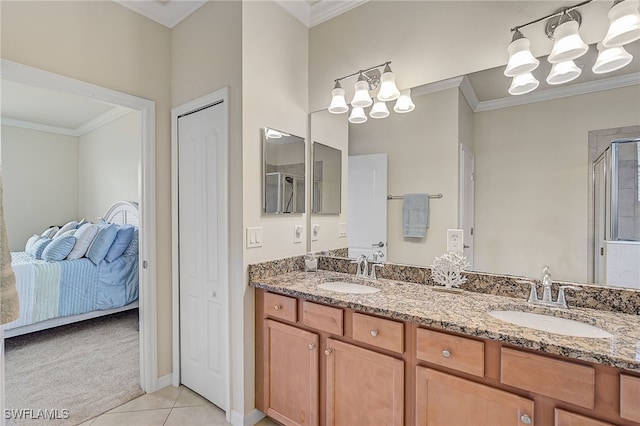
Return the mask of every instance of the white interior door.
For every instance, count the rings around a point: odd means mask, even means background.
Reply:
[[[473,271],[474,237],[474,202],[475,192],[474,173],[474,158],[473,154],[464,144],[460,144],[460,158],[461,162],[460,171],[460,225],[463,230],[463,253],[471,265],[469,269]]]
[[[178,117],[178,214],[179,244],[180,374],[183,384],[206,398],[224,410],[228,410],[228,280],[227,167],[227,136],[226,103],[222,101]]]
[[[387,172],[388,158],[387,154],[374,154],[370,155],[348,156],[348,175],[348,241],[349,257],[353,258],[363,254],[372,260],[372,254],[377,251],[383,251],[384,257],[378,260],[386,261],[387,257]]]

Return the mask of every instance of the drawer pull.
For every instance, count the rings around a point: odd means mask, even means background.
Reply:
[[[532,420],[530,416],[527,414],[523,414],[521,417],[521,422],[526,425],[530,425],[532,424]]]
[[[274,308],[275,311],[279,311],[281,308],[281,306],[279,305],[275,305]]]
[[[314,350],[316,346],[314,343],[309,343],[308,347],[309,349],[310,350]]]
[[[370,333],[372,337],[376,337],[378,335],[378,331],[374,329],[375,330],[371,330]]]
[[[442,352],[442,356],[445,358],[450,358],[451,356],[451,354],[449,350],[445,349]]]
[[[331,355],[332,351],[332,349],[328,348],[327,350],[326,348],[324,352],[325,354],[327,356]]]

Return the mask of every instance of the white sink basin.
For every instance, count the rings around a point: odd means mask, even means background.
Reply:
[[[326,290],[343,293],[360,294],[370,294],[375,293],[381,290],[378,288],[368,286],[349,282],[333,281],[335,282],[326,282],[318,285],[319,288]]]
[[[528,312],[512,311],[490,311],[489,314],[496,318],[516,325],[552,333],[576,337],[601,338],[609,338],[614,336],[603,329],[578,321]]]

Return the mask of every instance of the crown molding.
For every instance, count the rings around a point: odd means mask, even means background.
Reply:
[[[207,0],[199,0],[181,1],[177,0],[167,1],[144,1],[136,0],[132,1],[124,0],[113,0],[123,6],[152,20],[169,28],[172,28],[205,4]]]
[[[54,126],[16,119],[2,117],[1,122],[2,126],[9,126],[44,132],[76,137],[80,137],[101,127],[125,115],[132,111],[127,108],[117,106],[75,129],[68,128],[64,127]]]
[[[431,83],[428,83],[411,89],[411,95],[415,97],[416,96],[421,96],[432,93],[452,88],[460,87],[465,76],[459,76]]]
[[[473,112],[486,111],[544,101],[607,90],[625,87],[640,84],[640,73],[633,73],[626,75],[603,79],[566,86],[557,87],[536,92],[534,91],[523,95],[513,96],[492,100],[479,102]]]
[[[292,0],[274,0],[277,4],[301,22],[308,28],[310,28],[333,18],[365,3],[370,0],[320,0],[311,5],[308,1]]]

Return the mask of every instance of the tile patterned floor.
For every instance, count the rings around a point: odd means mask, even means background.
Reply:
[[[177,387],[170,386],[153,393],[143,395],[108,412],[81,424],[80,426],[184,426],[197,426],[201,425],[216,426],[226,426],[230,424],[225,421],[225,412],[191,390],[183,386]],[[268,418],[264,418],[255,426],[279,426],[277,423]]]

